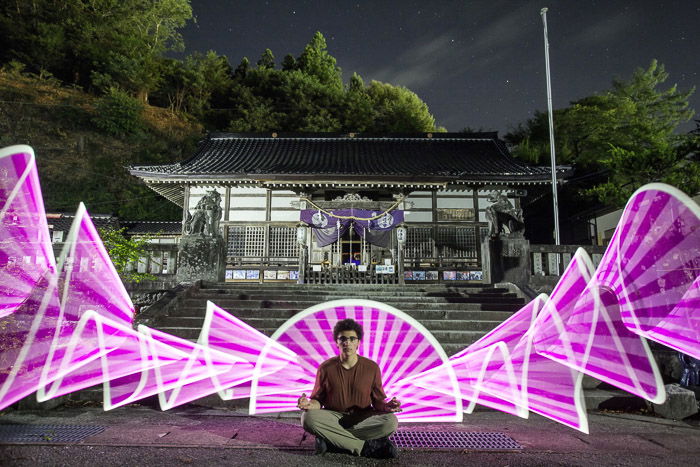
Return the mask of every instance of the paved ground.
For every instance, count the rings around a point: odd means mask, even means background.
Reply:
[[[261,465],[272,467],[291,465],[375,465],[379,464],[423,466],[486,465],[586,465],[677,465],[690,466],[700,464],[700,420],[672,421],[646,416],[616,413],[589,413],[590,434],[586,435],[533,414],[527,421],[493,411],[485,411],[466,416],[461,424],[401,425],[400,429],[442,431],[492,431],[506,433],[525,448],[519,452],[503,452],[403,450],[398,460],[386,461],[357,458],[339,454],[313,456],[313,437],[305,436],[298,424],[298,413],[274,417],[248,417],[242,411],[210,409],[191,405],[165,412],[144,406],[135,405],[105,412],[100,407],[77,407],[43,411],[0,411],[0,423],[96,425],[107,426],[103,432],[72,444],[61,444],[48,440],[39,444],[0,444],[0,465],[70,465],[101,466],[124,465]]]

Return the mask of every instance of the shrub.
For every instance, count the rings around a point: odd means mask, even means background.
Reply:
[[[26,66],[25,64],[16,60],[11,60],[11,61],[3,65],[1,71],[11,76],[20,77],[24,73]]]
[[[113,136],[125,136],[140,133],[144,128],[144,123],[142,118],[142,114],[144,107],[141,102],[124,91],[120,89],[112,87],[102,97],[98,99],[96,106],[96,114],[93,121],[98,128]]]

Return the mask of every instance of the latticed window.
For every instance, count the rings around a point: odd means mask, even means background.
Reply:
[[[262,257],[264,253],[264,227],[250,226],[229,226],[228,235],[228,241],[227,256],[238,257]]]
[[[476,258],[478,245],[476,233],[477,226],[467,226],[463,227],[447,226],[438,227],[438,233],[437,244],[441,251],[442,258]]]
[[[290,227],[270,226],[270,235],[269,254],[270,258],[296,258],[299,254],[299,247],[296,238],[296,227]]]
[[[431,258],[433,255],[433,244],[431,238],[432,227],[409,227],[407,230],[407,238],[405,248],[405,258]]]

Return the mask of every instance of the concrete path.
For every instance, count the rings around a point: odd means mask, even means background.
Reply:
[[[373,465],[377,464],[438,466],[443,465],[631,465],[700,465],[700,421],[696,419],[684,422],[637,415],[589,412],[590,434],[586,435],[533,414],[527,421],[494,411],[484,411],[466,416],[461,424],[402,424],[400,430],[504,432],[525,448],[519,452],[402,450],[399,460],[385,461],[356,458],[340,454],[313,456],[313,437],[305,435],[298,424],[298,414],[281,414],[274,417],[250,417],[240,410],[219,410],[191,405],[166,412],[136,404],[107,412],[98,407],[61,408],[49,411],[0,411],[0,424],[24,424],[95,425],[106,426],[105,430],[78,443],[72,443],[0,444],[0,465],[199,465],[261,465],[272,467],[291,465]]]

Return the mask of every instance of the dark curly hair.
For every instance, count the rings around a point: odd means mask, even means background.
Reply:
[[[361,325],[352,319],[345,319],[336,323],[333,330],[333,336],[336,341],[338,334],[344,331],[355,331],[359,340],[362,340],[363,336],[363,330]]]

